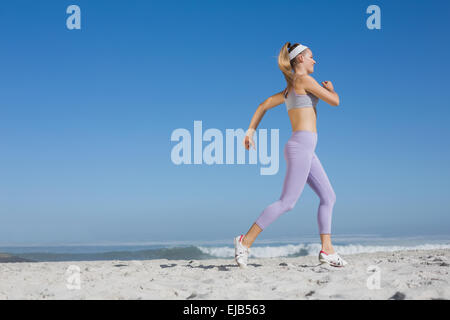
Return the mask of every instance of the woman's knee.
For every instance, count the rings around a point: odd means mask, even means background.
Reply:
[[[296,202],[296,200],[290,199],[282,199],[281,201],[282,211],[285,212],[292,210],[295,206]]]
[[[333,206],[335,204],[336,200],[336,195],[332,189],[331,192],[328,193],[324,196],[322,196],[321,201],[322,204],[329,205]]]

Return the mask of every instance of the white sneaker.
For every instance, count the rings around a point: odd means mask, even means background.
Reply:
[[[235,254],[235,260],[240,268],[247,268],[247,264],[248,256],[250,252],[250,248],[248,248],[242,244],[242,240],[244,236],[245,235],[241,235],[234,238]]]
[[[348,264],[345,260],[340,257],[336,252],[332,254],[328,254],[322,250],[321,250],[319,254],[319,260],[322,264],[325,263],[335,267],[342,267]]]

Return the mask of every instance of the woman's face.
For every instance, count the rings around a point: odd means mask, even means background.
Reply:
[[[313,54],[311,50],[307,50],[306,54],[303,57],[303,63],[308,74],[310,74],[314,72],[314,66],[316,62],[313,58]]]

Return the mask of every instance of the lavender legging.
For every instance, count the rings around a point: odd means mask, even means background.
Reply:
[[[317,143],[317,133],[311,131],[302,130],[298,131],[294,131],[285,146],[284,153],[287,165],[287,169],[284,181],[282,193],[280,199],[266,207],[255,222],[261,229],[264,229],[277,219],[280,215],[293,209],[304,188],[306,181],[320,198],[320,202],[318,210],[317,218],[320,234],[331,234],[331,229],[332,211],[336,200],[336,196],[328,178],[315,152],[315,148]]]

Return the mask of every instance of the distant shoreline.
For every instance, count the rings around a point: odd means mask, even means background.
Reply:
[[[0,253],[0,263],[7,263],[26,262],[35,262],[34,260],[28,259],[23,258],[19,257],[9,254],[4,253]]]

